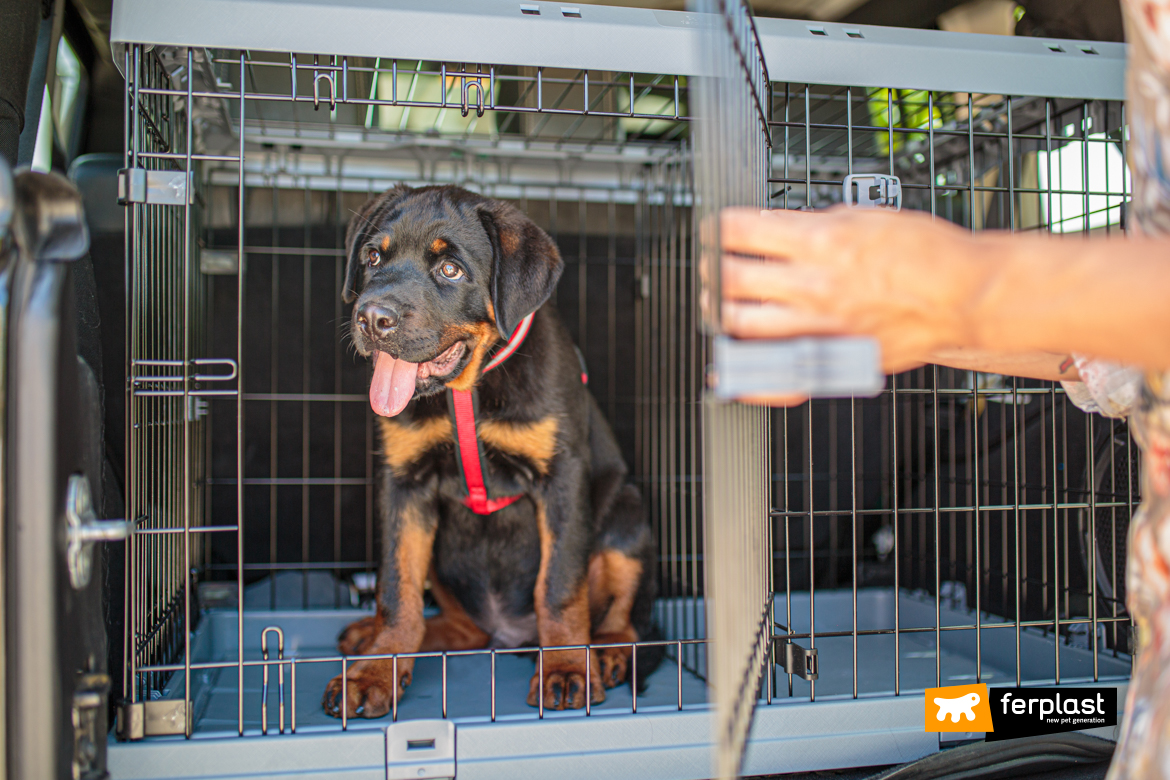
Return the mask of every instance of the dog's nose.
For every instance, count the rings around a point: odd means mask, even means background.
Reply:
[[[400,316],[396,310],[388,306],[375,303],[368,303],[359,310],[357,317],[359,327],[366,336],[376,339],[384,338],[394,331],[400,320]]]

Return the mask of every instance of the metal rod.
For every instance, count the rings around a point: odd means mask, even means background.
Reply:
[[[585,657],[586,674],[585,685],[585,710],[586,716],[591,715],[591,684],[592,662],[591,664],[592,651],[587,644],[584,651]],[[564,695],[568,696],[568,690]]]
[[[184,693],[185,737],[190,738],[193,725],[191,690],[191,636],[192,632],[191,611],[191,535],[192,439],[190,406],[191,356],[191,331],[192,327],[191,296],[192,277],[191,252],[193,224],[191,218],[191,198],[184,201],[183,229],[184,235],[182,269],[183,280],[182,353],[184,382],[183,387],[183,466],[182,513],[184,534],[182,542],[183,588]],[[192,172],[193,118],[191,93],[193,73],[193,51],[188,47],[186,67],[187,100],[185,141],[186,155],[184,171]]]
[[[638,646],[637,643],[631,643],[631,682],[630,682],[632,701],[632,713],[637,714],[638,687],[637,668],[637,650]],[[681,659],[679,659],[679,664],[681,667]]]
[[[128,224],[131,232],[126,244],[126,289],[128,320],[127,331],[131,339],[131,349],[127,350],[125,365],[125,376],[132,376],[131,362],[136,351],[141,348],[141,336],[136,295],[138,284],[141,205],[136,204],[128,210]],[[127,615],[124,645],[128,660],[129,697],[131,702],[138,702],[138,654],[135,648],[135,637],[139,627],[140,615],[140,593],[138,573],[139,549],[132,534],[127,540],[127,576],[128,584],[125,602]],[[137,153],[139,146],[139,92],[141,77],[141,46],[134,45],[133,50],[133,80],[130,88],[129,103],[126,108],[129,126],[129,165],[137,167]],[[139,470],[138,441],[133,431],[138,429],[139,413],[131,394],[126,393],[128,427],[127,438],[127,474],[136,479]],[[129,515],[134,518],[140,515],[139,485],[133,484],[128,492]]]
[[[1018,399],[1014,392],[1018,383],[1018,378],[1013,377],[1012,418],[1014,488],[1014,528],[1015,584],[1014,592],[1015,600],[1015,638],[1016,681],[1017,687],[1021,682],[1022,669],[1021,658],[1021,626],[1022,614],[1021,591],[1021,543],[1023,539],[1021,532],[1020,483],[1023,477],[1021,469],[1021,445],[1019,433],[1019,410]]]

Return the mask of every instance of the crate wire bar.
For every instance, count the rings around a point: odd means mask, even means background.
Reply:
[[[934,366],[893,377],[880,399],[814,402],[801,409],[778,412],[785,465],[776,489],[785,500],[774,513],[786,543],[776,553],[791,603],[793,580],[814,595],[818,585],[862,587],[873,569],[857,564],[859,548],[875,550],[900,585],[932,593],[937,611],[949,592],[972,608],[971,620],[951,627],[935,620],[933,645],[940,648],[942,631],[973,631],[974,679],[982,679],[983,616],[988,612],[1012,618],[1015,683],[1022,682],[1021,633],[1036,629],[1064,639],[1085,637],[1093,652],[1092,679],[1097,679],[1099,650],[1118,658],[1130,649],[1124,601],[1124,558],[1119,549],[1138,495],[1136,450],[1124,425],[1078,412],[1056,386],[1028,380],[977,375]],[[1124,161],[1122,106],[1117,102],[963,95],[904,90],[874,90],[774,83],[772,135],[787,153],[771,181],[773,206],[819,208],[838,201],[840,177],[856,171],[899,174],[908,205],[977,230],[986,227],[1082,234],[1118,231],[1128,190]],[[897,651],[904,632],[895,612],[893,689],[899,693],[902,654]],[[1062,640],[1052,647],[1051,680],[1061,682]],[[880,480],[864,464],[881,451]],[[935,654],[934,683],[945,683],[939,654]],[[789,637],[814,641],[812,630]],[[875,632],[858,631],[854,622],[852,640]]]
[[[261,759],[210,738],[230,734],[274,740],[290,771],[385,771],[385,726],[422,717],[456,720],[461,774],[494,777],[506,757],[510,776],[586,764],[628,773],[631,754],[650,777],[710,777],[713,732],[728,737],[718,768],[722,776],[905,761],[938,749],[937,738],[920,732],[921,688],[963,680],[1034,683],[1100,680],[1123,686],[1130,666],[1129,621],[1124,606],[1124,531],[1137,500],[1136,453],[1124,425],[1080,414],[1052,384],[929,367],[892,378],[879,398],[822,401],[772,412],[702,400],[706,345],[697,296],[701,217],[728,203],[816,209],[838,202],[846,173],[889,172],[902,178],[906,205],[969,227],[1080,233],[1120,230],[1127,192],[1118,46],[1061,57],[1038,41],[953,41],[945,34],[822,25],[824,37],[793,21],[750,19],[738,3],[710,3],[718,24],[695,31],[695,15],[588,6],[576,20],[543,3],[540,19],[491,2],[464,17],[445,16],[442,3],[369,13],[368,20],[447,19],[451,40],[392,39],[390,58],[327,38],[346,6],[296,29],[316,41],[295,52],[250,32],[247,49],[200,24],[201,2],[173,10],[165,36],[138,0],[118,2],[114,34],[127,80],[127,168],[193,173],[193,192],[184,205],[137,202],[128,207],[129,499],[140,530],[128,545],[125,699],[157,707],[177,703],[184,742],[148,739],[111,745],[111,766],[131,777],[237,775]],[[586,712],[550,713],[528,708],[512,689],[540,664],[509,648],[421,655],[414,684],[384,721],[331,720],[316,705],[321,686],[345,664],[330,645],[339,628],[368,612],[379,550],[374,509],[375,439],[367,400],[368,372],[340,339],[344,223],[365,199],[396,183],[453,183],[515,203],[553,236],[567,263],[555,300],[589,367],[590,387],[609,419],[646,502],[659,548],[657,620],[669,659],[638,693],[622,687]],[[818,680],[785,672],[785,646],[820,654]],[[724,35],[722,65],[699,62],[699,34]],[[560,729],[567,751],[536,760],[540,729]],[[708,624],[738,661],[709,669]],[[498,31],[495,54],[460,36],[473,24]],[[693,77],[733,74],[737,88],[705,95]],[[940,66],[926,79],[905,76],[931,50]],[[282,629],[284,654],[261,652],[267,628]],[[740,160],[722,181],[708,164],[733,152]],[[844,52],[832,79],[816,52]],[[954,72],[963,58],[988,64],[985,72]],[[245,23],[257,6],[237,0],[238,19]],[[707,134],[693,117],[722,119]],[[890,724],[879,736],[862,722]]]

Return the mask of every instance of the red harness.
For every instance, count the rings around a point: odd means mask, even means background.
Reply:
[[[477,434],[475,416],[475,391],[448,390],[456,431],[456,445],[462,472],[468,493],[463,500],[464,504],[474,512],[481,515],[491,514],[517,501],[524,494],[493,498],[489,496],[484,474],[484,457]],[[517,350],[528,334],[534,318],[534,312],[524,317],[507,344],[484,368],[484,373],[497,367],[505,361]]]
[[[519,500],[524,494],[499,497],[490,496],[485,477],[486,472],[484,455],[478,438],[475,418],[477,402],[476,391],[448,390],[450,405],[456,433],[455,439],[459,462],[468,494],[463,500],[464,504],[474,512],[481,515],[491,514]],[[484,373],[498,367],[516,351],[528,335],[535,316],[535,311],[524,317],[504,348],[484,367]],[[588,384],[588,378],[583,355],[577,350],[581,371],[580,377],[583,384]]]

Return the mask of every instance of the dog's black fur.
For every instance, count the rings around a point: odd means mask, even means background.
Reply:
[[[514,207],[455,187],[396,187],[369,201],[351,221],[347,234],[346,302],[355,301],[352,333],[356,349],[365,356],[380,351],[410,362],[426,363],[463,341],[462,356],[442,375],[418,379],[412,402],[396,417],[379,419],[383,447],[379,507],[383,538],[376,616],[351,625],[338,639],[343,654],[370,654],[498,646],[552,646],[654,639],[650,613],[655,593],[653,543],[637,489],[627,482],[627,469],[611,430],[582,380],[578,353],[549,299],[564,266],[552,239]],[[466,492],[456,452],[445,389],[477,390],[480,438],[484,446],[489,488],[496,497],[523,493],[524,498],[489,515],[475,514],[461,502]],[[543,685],[534,673],[527,701],[555,709],[584,707],[586,691],[586,654],[582,651],[545,651]],[[390,661],[356,661],[346,674],[348,716],[379,717],[389,710],[394,684]],[[614,648],[592,653],[589,693],[595,703],[605,699],[604,689],[627,681],[630,649]],[[530,311],[535,321],[521,348],[496,370],[483,373],[484,365]],[[330,682],[323,701],[327,711],[340,716],[342,678]],[[427,576],[442,614],[423,623],[423,592]],[[662,654],[639,650],[638,677],[642,683]],[[370,329],[371,312],[393,311],[393,328]],[[399,659],[399,695],[411,679],[411,661]],[[448,264],[463,274],[452,281]]]

